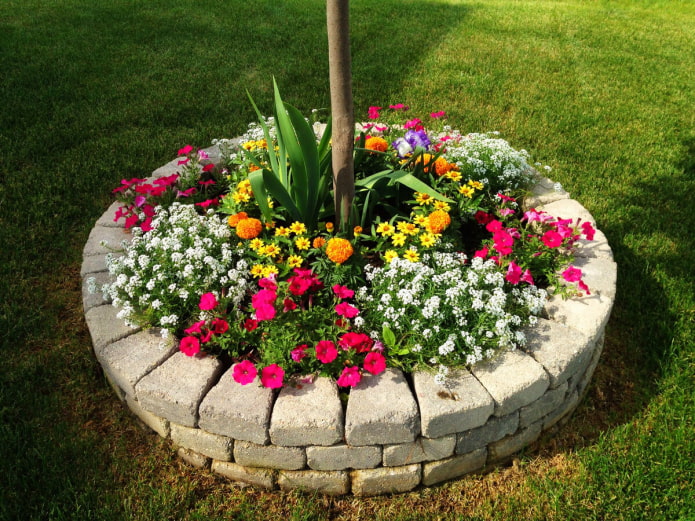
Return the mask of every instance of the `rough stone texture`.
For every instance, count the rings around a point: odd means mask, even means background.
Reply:
[[[563,189],[559,190],[555,190],[555,183],[550,179],[543,177],[538,174],[537,177],[538,181],[531,189],[531,195],[524,200],[524,206],[527,208],[535,208],[541,205],[548,204],[560,200],[569,198],[569,194]]]
[[[177,349],[173,339],[163,340],[159,330],[151,329],[136,333],[106,346],[96,354],[105,372],[129,395],[135,395],[135,385],[139,380],[172,355]]]
[[[366,446],[354,447],[344,444],[339,445],[327,446],[312,446],[306,448],[307,463],[310,468],[316,470],[329,471],[351,469],[357,469],[374,468],[381,464],[382,458],[382,448],[379,446]]]
[[[492,463],[497,462],[521,450],[536,440],[540,435],[542,428],[542,422],[537,422],[524,429],[521,429],[513,435],[504,438],[496,442],[489,444],[488,463]]]
[[[126,395],[126,402],[130,410],[147,426],[163,438],[168,438],[170,433],[170,422],[165,418],[159,417],[144,409],[142,407],[132,395]]]
[[[95,226],[92,230],[86,243],[83,250],[83,257],[95,255],[104,255],[108,253],[117,252],[121,250],[123,241],[130,242],[131,235],[125,231],[122,227],[114,228],[115,227]],[[102,241],[106,241],[105,245],[102,245]]]
[[[83,308],[85,312],[95,307],[102,305],[110,304],[112,302],[110,298],[105,299],[101,290],[103,284],[108,283],[112,280],[108,272],[98,272],[90,275],[84,278],[82,285]],[[89,290],[92,283],[95,285],[96,289],[93,294]]]
[[[457,454],[465,454],[484,447],[491,442],[497,441],[508,435],[513,434],[518,429],[519,423],[519,414],[517,410],[515,412],[503,417],[492,417],[485,425],[478,428],[459,433],[457,436],[456,451]]]
[[[206,430],[228,436],[238,440],[247,441],[262,445],[269,441],[268,431],[274,396],[272,389],[262,387],[258,377],[250,384],[242,385],[234,381],[232,376],[233,370],[233,365],[220,379],[218,383],[209,391],[201,403],[199,409],[199,426]]]
[[[201,429],[193,428],[180,425],[175,423],[171,423],[171,438],[174,444],[187,448],[211,458],[223,461],[231,461],[233,452],[233,440],[225,436],[210,433]]]
[[[576,224],[576,219],[581,219],[582,222],[589,222],[595,225],[595,221],[592,215],[579,203],[575,200],[571,199],[563,199],[543,205],[540,209],[559,219],[574,219]]]
[[[259,445],[249,442],[236,440],[234,444],[234,460],[241,465],[252,467],[262,467],[287,470],[299,470],[304,468],[306,464],[306,454],[304,448],[292,447],[283,447],[272,445]]]
[[[106,260],[107,254],[102,254],[100,255],[94,255],[82,258],[83,260],[80,273],[82,278],[87,275],[107,271]],[[114,259],[123,256],[119,253],[111,254]]]
[[[301,384],[297,387],[285,386],[281,391],[273,408],[269,433],[273,444],[284,446],[295,446],[318,445],[329,446],[340,442],[344,437],[344,415],[336,384],[331,378],[319,377],[313,383]]]
[[[278,477],[277,481],[280,488],[284,490],[302,490],[322,493],[328,495],[344,495],[350,492],[350,478],[348,473],[343,471],[320,472],[311,470],[307,471],[283,471],[278,471]]]
[[[179,173],[181,169],[181,165],[178,164],[178,161],[184,159],[183,157],[179,157],[172,160],[166,164],[153,171],[151,177],[154,178],[159,178],[163,177],[168,176],[175,173]]]
[[[194,467],[199,468],[207,468],[210,464],[211,460],[204,455],[183,447],[179,447],[177,451],[177,455],[186,463]]]
[[[403,444],[389,445],[384,446],[383,453],[383,466],[402,466],[425,461],[440,460],[452,456],[456,443],[456,434],[451,434],[446,436],[434,439],[422,437],[413,442]]]
[[[162,364],[140,380],[135,387],[136,396],[142,407],[157,415],[164,417],[175,423],[195,428],[198,418],[198,407],[203,397],[216,381],[223,369],[221,361],[211,356],[189,357],[178,351]]]
[[[522,407],[519,411],[519,427],[525,428],[553,411],[562,404],[566,396],[567,390],[567,381],[559,387],[555,389],[548,390],[544,395],[534,402],[526,406]]]
[[[402,372],[396,369],[390,368],[379,375],[366,375],[351,391],[347,407],[345,425],[347,444],[355,446],[412,442],[420,432],[420,420],[417,405]]]
[[[589,384],[595,370],[598,364],[603,350],[604,342],[603,335],[599,341],[598,341],[593,353],[591,360],[589,362],[587,369],[585,369],[583,373],[578,373],[576,389],[580,397],[583,396]]]
[[[422,484],[428,486],[448,480],[457,478],[465,474],[481,469],[485,464],[487,457],[487,448],[481,448],[472,452],[429,463],[423,464],[423,471]]]
[[[495,401],[495,416],[504,416],[538,399],[547,389],[549,385],[549,378],[541,365],[528,355],[519,350],[505,352],[489,362],[479,364],[472,369],[473,373],[488,391]]]
[[[90,333],[94,350],[98,357],[101,350],[108,345],[114,342],[137,332],[141,328],[132,328],[128,326],[121,320],[117,317],[118,309],[110,305],[105,305],[88,310],[85,315],[86,322]]]
[[[397,467],[385,467],[373,469],[359,470],[355,470],[351,472],[353,494],[357,496],[371,496],[383,494],[405,492],[413,489],[420,483],[422,470],[419,464]]]
[[[420,408],[422,431],[423,436],[430,438],[436,438],[449,434],[471,429],[483,425],[494,411],[494,400],[479,381],[469,372],[465,370],[452,370],[447,378],[445,386],[437,385],[431,373],[419,371],[413,374],[415,392]]]
[[[582,278],[589,288],[591,294],[599,294],[604,297],[614,299],[616,294],[617,274],[617,265],[613,260],[602,258],[576,258],[572,265],[582,270]]]
[[[545,315],[554,321],[568,326],[583,333],[590,338],[597,338],[606,326],[613,305],[614,297],[603,295],[597,292],[592,295],[565,300],[555,294],[549,298],[544,309]]]
[[[213,460],[211,470],[215,473],[233,480],[242,482],[268,489],[274,489],[276,482],[276,476],[274,471],[266,469],[247,467],[235,463],[223,461]]]
[[[585,366],[592,353],[592,339],[578,331],[562,324],[540,318],[535,326],[526,328],[524,332],[528,341],[524,350],[543,366],[549,376],[551,388],[556,388],[563,384],[572,375],[579,371],[581,367]]]
[[[570,395],[558,408],[547,415],[542,422],[542,429],[546,430],[553,426],[576,408],[580,400],[580,395],[574,390]]]
[[[124,219],[122,218],[117,221],[118,222],[114,221],[115,216],[116,212],[123,204],[119,202],[114,202],[104,213],[96,222],[96,226],[120,228],[122,229],[124,225]]]
[[[109,373],[104,370],[103,374],[106,379],[108,383],[114,391],[120,401],[125,401],[126,397],[126,393],[113,379]]]
[[[575,258],[601,258],[609,260],[613,260],[613,254],[605,234],[599,230],[596,230],[593,240],[589,241],[582,237],[575,244],[577,250],[575,254]]]

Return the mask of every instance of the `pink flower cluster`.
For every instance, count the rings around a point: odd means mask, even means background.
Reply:
[[[180,340],[179,347],[180,351],[189,356],[194,356],[200,352],[202,344],[209,342],[214,336],[218,336],[226,333],[229,329],[229,325],[227,321],[220,317],[216,317],[209,320],[202,320],[195,323],[183,331],[187,334]],[[202,311],[213,311],[219,304],[216,297],[213,293],[206,293],[201,296],[198,308]]]
[[[151,223],[155,213],[154,209],[156,204],[148,203],[148,198],[155,198],[164,194],[168,188],[174,185],[179,177],[178,173],[156,179],[152,183],[148,183],[146,179],[132,178],[129,180],[123,179],[120,186],[114,189],[112,192],[120,195],[130,194],[133,198],[133,204],[127,204],[118,208],[115,215],[114,222],[117,222],[120,218],[125,218],[125,228],[127,229],[139,225],[143,232],[151,231]],[[145,217],[141,222],[140,217],[140,211]]]

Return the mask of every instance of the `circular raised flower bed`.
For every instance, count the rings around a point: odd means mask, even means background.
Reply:
[[[366,375],[352,390],[344,406],[334,380],[322,377],[296,387],[286,386],[279,390],[256,385],[239,385],[230,375],[232,369],[213,356],[185,356],[171,339],[164,341],[158,331],[133,329],[117,317],[117,310],[99,294],[90,293],[88,287],[110,281],[104,257],[130,236],[114,221],[115,203],[96,223],[85,246],[82,267],[84,310],[96,356],[117,395],[139,419],[161,436],[170,439],[185,461],[231,479],[270,489],[304,489],[329,494],[372,495],[407,491],[421,485],[428,486],[497,465],[538,439],[540,435],[572,412],[581,400],[597,364],[603,346],[604,330],[614,302],[617,269],[605,236],[597,230],[593,242],[580,241],[574,264],[581,269],[592,294],[565,300],[557,296],[550,298],[538,323],[525,331],[528,340],[524,348],[505,352],[493,360],[475,365],[472,370],[451,370],[445,386],[435,385],[431,374],[417,372],[409,376],[392,367],[377,375]],[[592,215],[564,192],[555,190],[551,180],[541,179],[526,204],[561,218],[594,222]],[[176,159],[152,173],[156,179],[178,171]]]

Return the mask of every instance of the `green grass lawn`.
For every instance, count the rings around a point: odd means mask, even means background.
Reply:
[[[618,266],[618,293],[602,359],[588,394],[569,422],[507,468],[399,496],[366,499],[317,497],[244,488],[180,463],[169,443],[140,430],[104,381],[93,355],[82,312],[79,272],[82,248],[93,224],[111,202],[110,190],[124,177],[143,176],[172,159],[184,144],[207,147],[213,138],[237,136],[254,117],[245,90],[268,111],[274,74],[286,99],[305,112],[329,106],[325,3],[317,0],[217,0],[0,0],[0,408],[0,519],[206,520],[211,519],[463,519],[590,520],[695,520],[695,2],[673,0],[352,0],[353,93],[358,116],[365,117],[368,106],[404,102],[417,115],[446,109],[450,125],[470,132],[496,130],[516,148],[525,148],[592,213],[610,241]]]

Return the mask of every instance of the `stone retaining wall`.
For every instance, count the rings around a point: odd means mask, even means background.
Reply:
[[[285,387],[278,392],[255,385],[240,386],[231,378],[231,369],[214,357],[187,357],[170,341],[163,341],[158,331],[132,330],[116,317],[117,310],[97,294],[89,294],[87,279],[94,277],[98,285],[109,280],[104,261],[107,253],[129,237],[113,220],[115,204],[97,222],[84,248],[82,269],[84,308],[95,354],[116,394],[142,422],[177,446],[179,455],[190,464],[208,469],[227,478],[270,489],[306,489],[328,494],[365,496],[408,491],[420,485],[432,485],[498,464],[537,440],[541,434],[577,408],[601,355],[605,327],[614,301],[617,268],[605,236],[598,230],[594,241],[582,243],[574,264],[581,268],[592,295],[568,300],[551,297],[537,326],[526,331],[528,340],[526,348],[507,352],[490,362],[452,373],[445,388],[435,385],[431,374],[417,373],[407,376],[393,368],[377,376],[367,375],[351,392],[346,408],[340,401],[336,384],[326,377],[298,388]],[[595,222],[589,212],[565,193],[554,191],[552,182],[544,178],[527,204],[559,217]],[[154,178],[170,174],[177,170],[176,160],[153,172]]]

